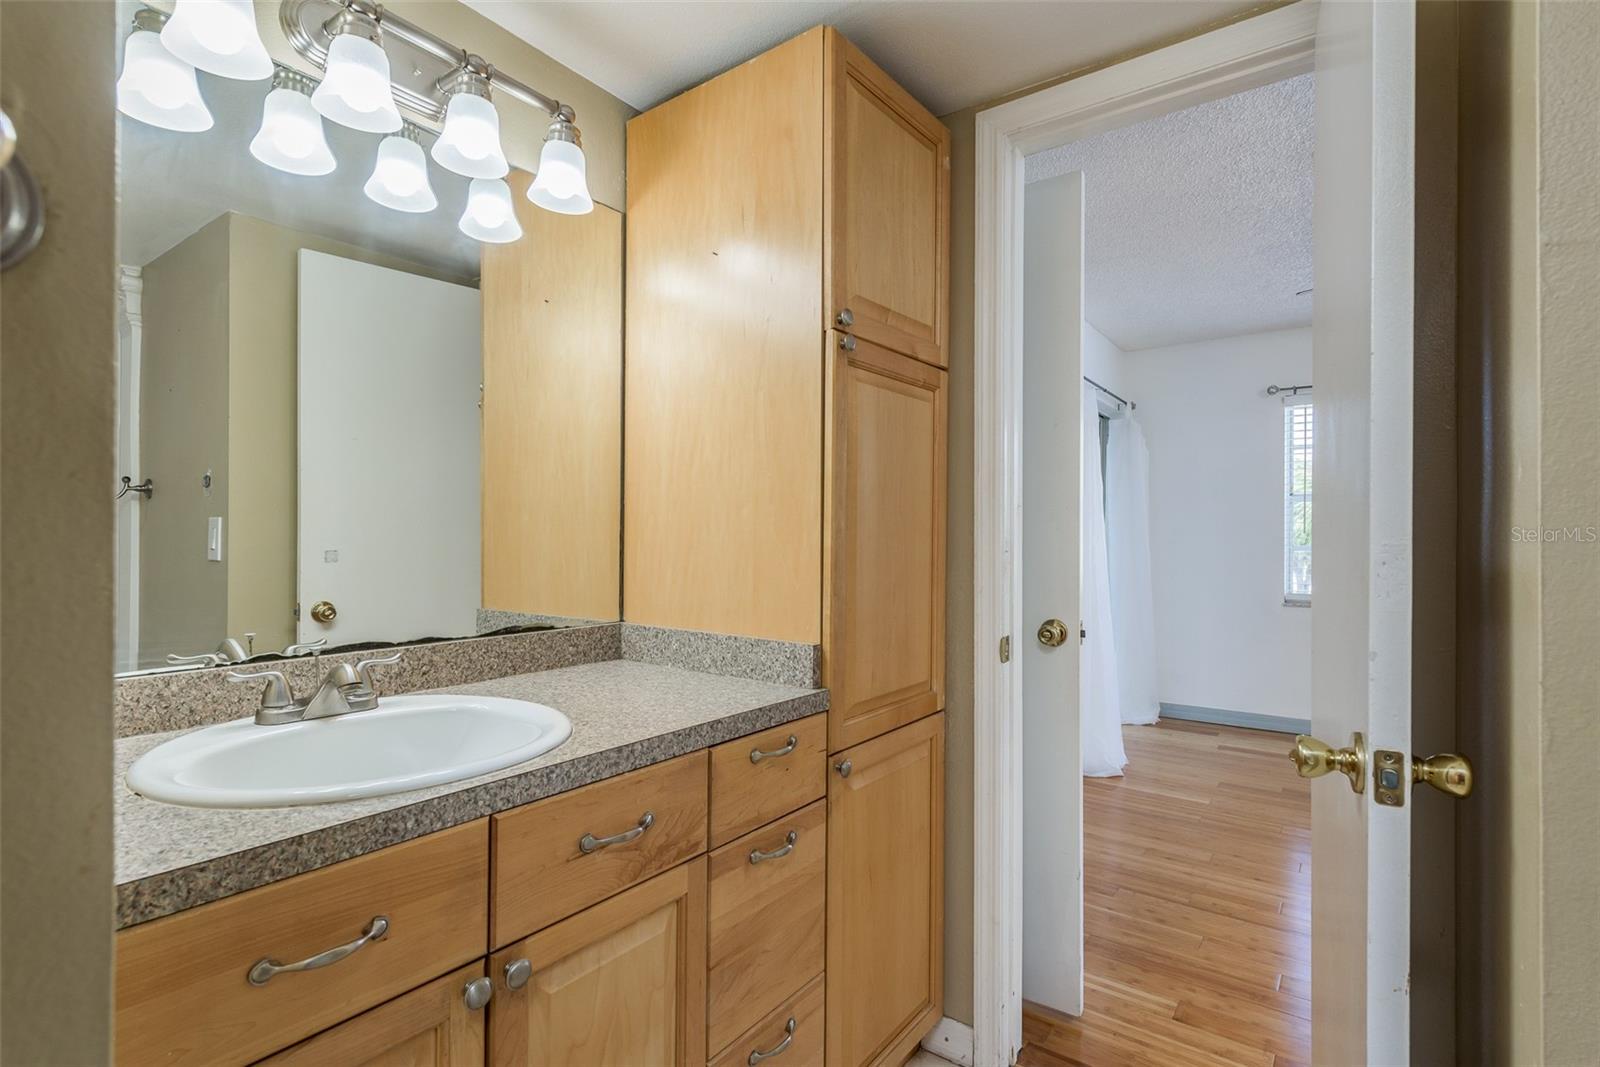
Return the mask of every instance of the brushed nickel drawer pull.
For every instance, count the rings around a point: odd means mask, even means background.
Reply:
[[[587,855],[614,845],[630,842],[638,838],[654,824],[655,817],[652,811],[646,811],[640,819],[637,826],[616,834],[598,838],[587,832],[579,841],[580,851]]]
[[[790,830],[786,836],[786,843],[778,848],[770,851],[752,850],[749,856],[749,862],[753,865],[769,860],[781,858],[791,853],[795,846],[798,834],[796,830]]]
[[[764,759],[779,758],[786,756],[794,752],[797,747],[797,735],[790,734],[787,738],[786,744],[782,747],[777,749],[764,751],[759,749],[753,749],[750,754],[750,762],[755,765]]]
[[[493,985],[490,979],[486,977],[477,977],[468,982],[464,988],[463,993],[464,1001],[469,1011],[477,1011],[482,1009],[490,1003],[493,993]]]
[[[748,1067],[754,1067],[763,1061],[780,1055],[788,1049],[792,1042],[797,1025],[795,1017],[790,1017],[786,1025],[784,1038],[770,1050],[764,1051],[755,1050],[750,1053],[747,1060]]]
[[[271,958],[263,958],[253,965],[247,975],[249,983],[256,986],[264,986],[277,974],[315,970],[341,961],[370,943],[386,936],[389,926],[388,917],[379,915],[373,918],[362,936],[353,941],[322,952],[292,964],[281,964]]]

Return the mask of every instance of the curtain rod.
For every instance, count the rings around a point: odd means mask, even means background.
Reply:
[[[1126,399],[1085,375],[1083,380],[1103,393],[1132,410],[1136,410],[1137,404]]]
[[[1303,391],[1312,391],[1313,386],[1309,384],[1303,385],[1280,386],[1273,383],[1266,388],[1266,395],[1271,396],[1275,396],[1281,393],[1288,393],[1291,397],[1296,396]]]

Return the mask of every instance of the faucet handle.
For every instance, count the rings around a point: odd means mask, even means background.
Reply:
[[[219,666],[226,662],[217,653],[205,653],[193,655],[182,655],[175,653],[169,653],[166,657],[166,661],[169,665],[178,666],[195,666],[214,667]]]
[[[282,672],[275,670],[264,670],[256,672],[244,672],[230,671],[226,677],[233,682],[242,682],[265,681],[261,696],[260,708],[270,710],[282,709],[294,706],[292,691],[290,684]]]
[[[283,648],[281,655],[288,657],[298,656],[304,653],[316,651],[326,645],[327,637],[320,637],[310,641],[291,643]]]
[[[376,685],[370,669],[376,666],[395,664],[402,659],[402,651],[397,651],[390,655],[360,660],[355,664],[355,670],[363,685],[376,694]]]

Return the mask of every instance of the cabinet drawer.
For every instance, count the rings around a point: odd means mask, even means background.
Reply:
[[[825,1000],[824,977],[820,975],[781,1006],[737,1038],[726,1050],[710,1061],[709,1067],[747,1067],[753,1054],[761,1056],[757,1063],[773,1058],[772,1067],[822,1067],[824,1060],[824,1006]],[[781,1052],[775,1051],[787,1040]]]
[[[710,846],[714,848],[826,794],[827,716],[826,712],[714,747],[710,756],[711,793]]]
[[[480,820],[126,930],[116,940],[116,1060],[122,1065],[247,1063],[281,1048],[484,955],[488,873],[487,820]],[[246,978],[259,961],[296,962],[359,939],[378,915],[387,918],[387,932],[337,962],[319,969],[275,974],[258,986]]]
[[[491,939],[495,948],[524,937],[648,877],[668,869],[705,850],[707,811],[707,755],[701,751],[556,796],[492,818],[493,868]]]
[[[709,865],[708,1046],[715,1053],[824,969],[825,950],[827,855],[827,801],[819,800],[803,809],[738,839],[713,853]]]

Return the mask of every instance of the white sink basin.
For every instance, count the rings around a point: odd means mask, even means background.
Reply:
[[[249,718],[198,730],[162,744],[139,758],[126,773],[127,786],[144,797],[176,804],[215,808],[280,807],[323,803],[379,796],[451,782],[506,768],[553,750],[569,737],[572,723],[561,712],[541,704],[502,698],[439,694],[381,698],[376,709],[286,725],[258,726]]]

